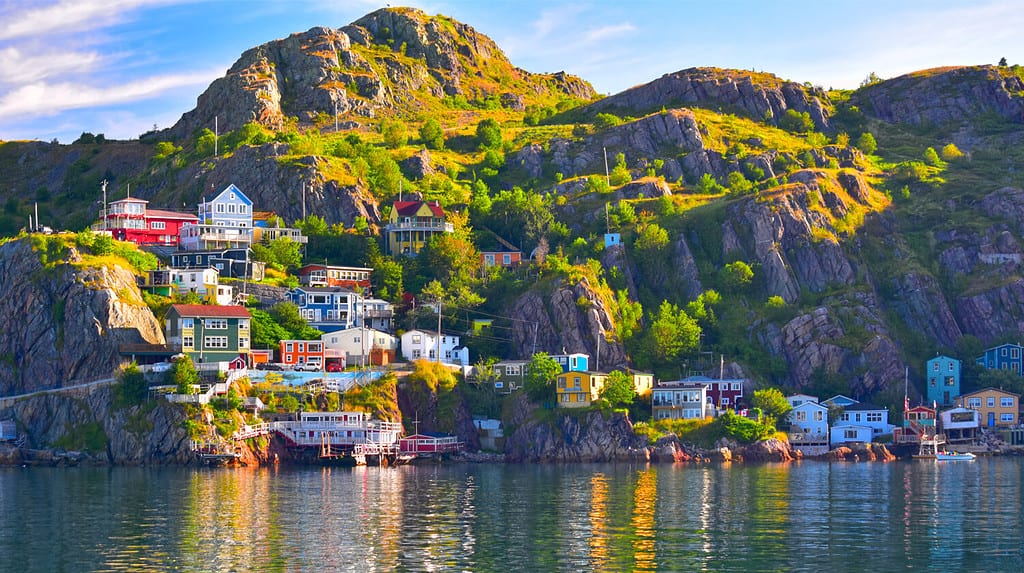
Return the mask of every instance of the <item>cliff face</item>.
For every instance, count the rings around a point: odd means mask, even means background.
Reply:
[[[57,388],[108,376],[122,360],[118,352],[121,344],[130,343],[162,344],[164,340],[161,326],[143,303],[132,272],[117,266],[91,266],[77,269],[73,264],[81,259],[74,249],[59,255],[69,261],[50,267],[44,266],[30,239],[21,239],[0,246],[0,354],[0,395],[12,395],[44,389]]]
[[[620,413],[609,414],[607,418],[600,412],[572,413],[556,410],[554,421],[538,421],[534,415],[535,408],[521,396],[517,399],[512,424],[514,432],[506,437],[505,455],[508,462],[598,462],[639,460],[646,461],[648,455],[646,438],[636,435],[628,418]]]
[[[194,460],[187,433],[183,428],[184,410],[179,406],[160,400],[125,408],[115,408],[115,387],[104,387],[43,395],[21,400],[6,408],[0,408],[0,419],[12,419],[16,421],[20,435],[25,437],[25,450],[12,452],[13,458],[2,460],[7,463],[34,463],[44,465],[56,465],[72,463],[124,465],[182,465]]]
[[[607,340],[614,329],[612,317],[600,298],[585,281],[572,285],[558,281],[549,289],[534,289],[520,296],[510,307],[510,315],[519,318],[512,325],[513,347],[518,356],[529,357],[536,351],[552,354],[573,353],[585,353],[591,356],[591,369],[608,371],[627,367],[627,357],[621,343]]]

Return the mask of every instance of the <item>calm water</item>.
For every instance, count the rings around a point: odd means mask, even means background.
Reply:
[[[630,571],[962,571],[1024,571],[1024,518],[1021,513],[1024,460],[1004,458],[965,463],[903,462],[694,467],[686,466],[571,465],[525,466],[483,465],[411,466],[396,468],[326,468],[78,469],[0,468],[0,571]]]

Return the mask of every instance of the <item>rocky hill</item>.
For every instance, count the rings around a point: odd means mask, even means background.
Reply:
[[[489,348],[501,356],[522,357],[536,350],[601,353],[601,367],[657,367],[674,377],[709,352],[725,354],[732,369],[765,384],[812,391],[838,388],[858,396],[882,398],[900,389],[906,367],[920,384],[924,359],[943,351],[969,362],[982,345],[1017,339],[1024,321],[1022,261],[1024,86],[1020,67],[976,66],[928,70],[846,91],[828,91],[763,73],[703,67],[676,72],[599,100],[587,82],[567,75],[531,73],[513,66],[495,43],[463,23],[409,9],[384,9],[337,29],[320,27],[252,48],[205,91],[174,127],[131,142],[58,144],[0,143],[1,233],[15,234],[37,202],[44,224],[78,230],[93,220],[103,178],[120,196],[126,186],[156,207],[190,207],[213,189],[236,183],[260,207],[293,222],[307,212],[349,229],[365,220],[372,236],[398,196],[435,198],[460,220],[461,244],[426,264],[396,259],[405,287],[413,296],[433,278],[447,286],[470,264],[456,258],[487,241],[549,256],[551,262],[496,278],[464,275],[463,287],[485,300],[452,313],[453,322],[478,311],[504,318]],[[54,278],[32,266],[32,250],[7,244],[17,281],[34,281],[32,302],[6,297],[4,316],[34,316],[0,332],[0,389],[55,386],[105,364],[116,336],[155,341],[156,333],[126,317],[116,332],[104,331],[110,346],[86,350],[55,345],[64,323],[87,329],[91,317],[122,316],[103,294],[121,289],[116,277]],[[663,301],[693,314],[701,328],[700,349],[669,364],[638,364],[649,329]],[[19,353],[24,340],[55,348],[40,365],[28,365]],[[485,119],[500,127],[499,142],[484,145],[475,132]],[[216,117],[223,143],[215,155],[203,129],[212,129]],[[439,141],[418,136],[429,118],[441,125]],[[623,243],[605,249],[602,237],[611,230]],[[386,124],[399,124],[405,132],[385,140]],[[641,304],[640,318],[631,319],[624,303]],[[58,301],[67,299],[63,321],[53,317]],[[752,275],[739,281],[730,272],[744,265]],[[716,303],[697,300],[710,290],[722,298]]]
[[[76,248],[68,246],[62,238],[36,236],[34,240],[19,240],[0,245],[0,354],[0,395],[12,395],[84,383],[110,374],[121,362],[120,345],[145,343],[160,344],[164,342],[162,328],[143,301],[132,272],[124,267],[114,264],[83,263],[83,256]]]

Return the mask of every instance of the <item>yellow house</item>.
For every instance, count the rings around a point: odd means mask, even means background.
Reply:
[[[650,394],[652,390],[654,382],[654,377],[652,373],[636,372],[631,373],[633,383],[633,386],[638,396],[642,396]]]
[[[443,233],[454,233],[454,224],[445,222],[445,213],[436,201],[399,201],[394,203],[389,220],[386,226],[388,253],[392,255],[404,255],[413,256],[417,255],[433,236]]]
[[[589,406],[591,402],[598,399],[601,391],[604,387],[607,380],[607,374],[598,372],[582,371],[571,371],[558,375],[556,385],[556,397],[558,407],[569,408],[580,408]]]
[[[961,396],[962,406],[980,412],[980,424],[985,427],[1012,426],[1017,424],[1019,413],[1020,395],[994,388],[985,388]]]

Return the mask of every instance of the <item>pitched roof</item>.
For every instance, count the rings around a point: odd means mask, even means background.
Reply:
[[[151,218],[156,217],[168,219],[181,219],[193,221],[198,221],[198,216],[192,213],[154,209],[147,209],[147,216]]]
[[[399,216],[414,216],[423,204],[429,207],[434,217],[444,217],[444,211],[436,201],[432,202],[414,201],[398,201],[393,204],[393,207]]]
[[[882,407],[876,406],[869,403],[861,403],[860,402],[853,404],[849,405],[844,408],[845,411],[882,411],[887,409]]]
[[[235,305],[226,306],[210,305],[179,304],[170,306],[180,317],[199,318],[213,317],[234,318],[252,318],[246,307]]]

